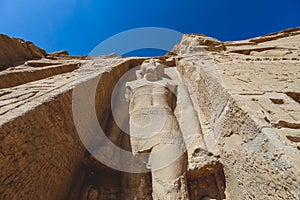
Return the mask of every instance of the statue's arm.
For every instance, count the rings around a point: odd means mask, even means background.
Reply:
[[[132,95],[132,91],[130,87],[131,86],[126,85],[125,96],[125,98],[126,102],[130,102],[131,97]]]
[[[177,102],[178,104],[177,99],[177,91],[178,93],[177,88],[178,90],[177,85],[172,85],[171,88],[168,88],[171,90],[172,94],[172,102],[171,100],[172,104],[172,110],[175,110],[177,106]]]

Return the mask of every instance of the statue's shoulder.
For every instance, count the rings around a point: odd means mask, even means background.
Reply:
[[[143,80],[135,80],[133,81],[127,82],[125,85],[125,87],[131,89],[129,90],[134,90],[138,88],[149,84],[149,83]]]
[[[126,82],[125,86],[128,87],[132,87],[138,84],[139,82],[139,80],[134,80],[132,81]]]
[[[176,87],[178,86],[178,82],[174,80],[170,79],[163,79],[163,81],[166,87],[173,87],[171,88]]]

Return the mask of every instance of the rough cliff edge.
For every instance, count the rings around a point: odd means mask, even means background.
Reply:
[[[188,187],[191,199],[300,199],[300,57],[300,28],[294,28],[288,30],[242,41],[222,42],[204,35],[186,34],[168,55],[159,57],[171,71],[176,72],[187,88],[200,122],[199,139],[188,150]],[[96,161],[86,150],[79,137],[74,122],[72,108],[72,93],[75,87],[85,87],[99,78],[94,99],[86,99],[86,104],[94,103],[98,122],[106,130],[108,138],[115,144],[125,149],[130,150],[127,134],[122,132],[111,117],[111,95],[119,79],[128,71],[141,64],[146,58],[109,56],[91,57],[73,57],[64,52],[49,54],[29,42],[0,35],[0,114],[0,199],[151,199],[151,182],[148,174],[132,174],[113,170]],[[102,155],[118,157],[117,153],[95,148]],[[86,135],[94,135],[91,121],[86,127]],[[89,113],[82,113],[82,118],[90,118]],[[91,144],[97,139],[91,137]],[[139,188],[150,188],[145,191]]]
[[[5,35],[1,34],[0,35],[0,70],[19,64],[27,60],[34,59],[40,59],[46,56],[47,55],[46,51],[36,46],[31,42],[16,38],[11,38]]]

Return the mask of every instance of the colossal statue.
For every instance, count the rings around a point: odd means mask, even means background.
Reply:
[[[169,78],[164,72],[164,66],[158,59],[151,59],[145,61],[137,72],[137,80],[126,83],[126,98],[129,103],[130,127],[130,140],[133,154],[142,153],[149,153],[149,158],[146,167],[151,170],[152,179],[153,199],[189,199],[186,176],[187,166],[187,156],[185,142],[177,120],[174,113],[176,105],[176,99],[177,83]]]

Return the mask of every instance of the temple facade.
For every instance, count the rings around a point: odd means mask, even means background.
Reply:
[[[141,199],[153,200],[186,199],[192,200],[207,199],[230,199],[234,200],[267,199],[300,200],[300,28],[295,28],[247,40],[224,42],[199,34],[187,34],[183,36],[182,41],[164,56],[152,57],[124,57],[112,55],[94,57],[82,56],[71,56],[65,51],[48,53],[29,42],[0,35],[0,57],[0,199],[62,199],[98,200]]]

